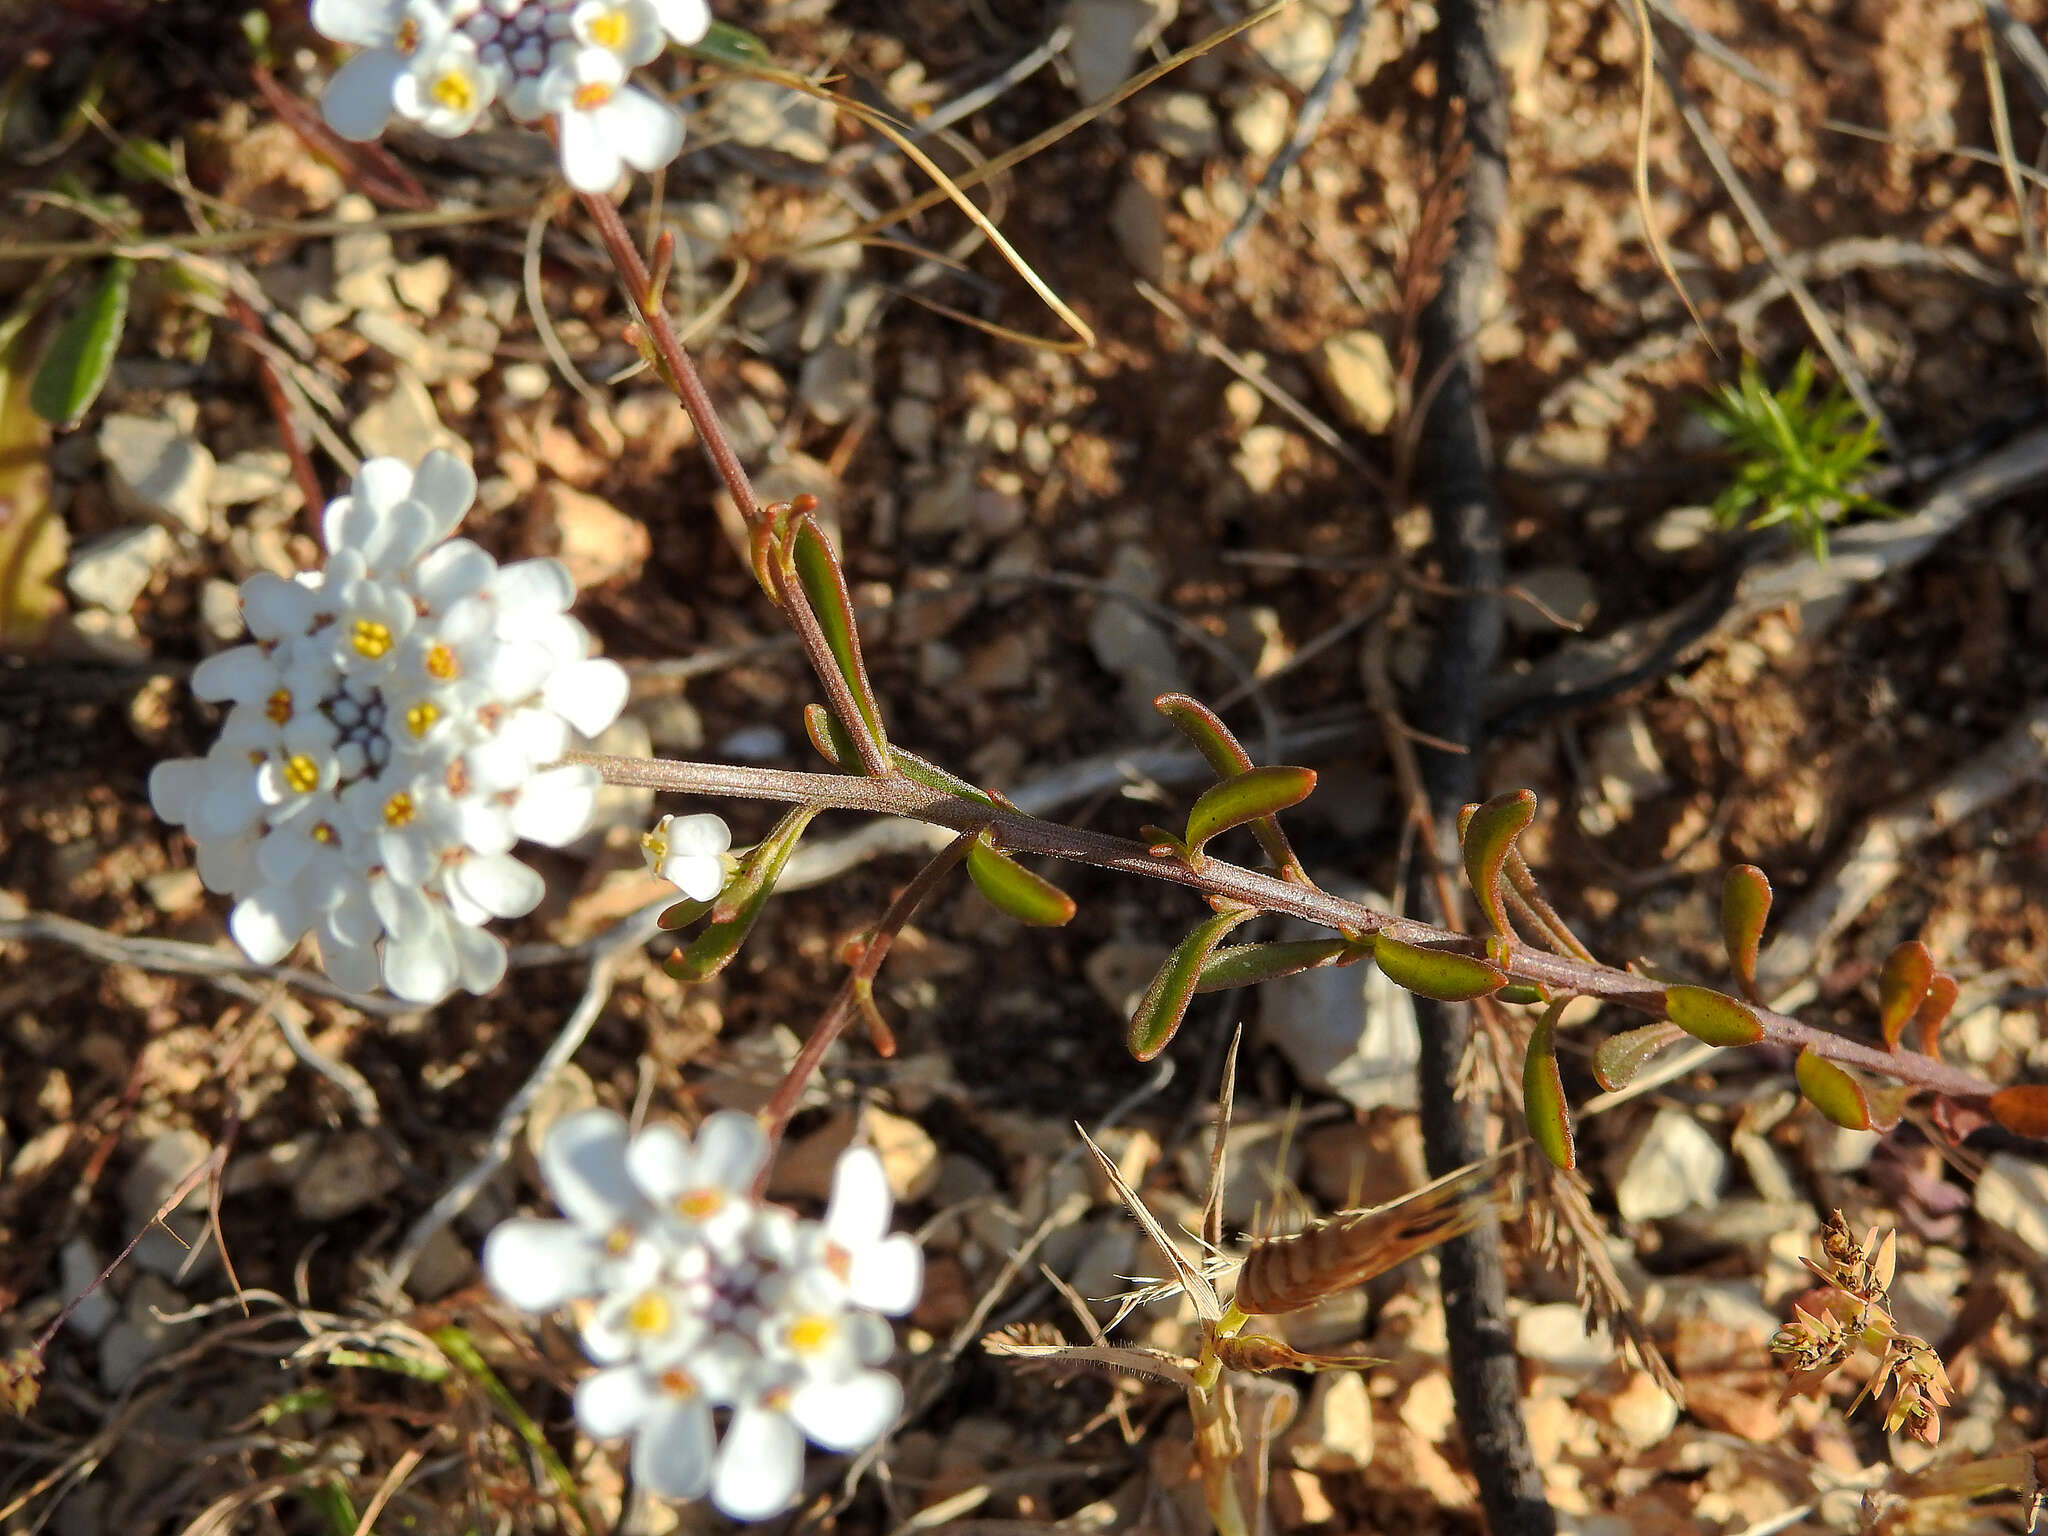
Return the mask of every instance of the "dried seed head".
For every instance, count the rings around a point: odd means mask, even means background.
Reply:
[[[1494,1159],[1452,1175],[1385,1206],[1341,1213],[1312,1224],[1300,1233],[1254,1240],[1238,1274],[1234,1304],[1246,1312],[1273,1316],[1299,1310],[1393,1268],[1417,1254],[1472,1229],[1493,1214],[1505,1195],[1507,1167]]]

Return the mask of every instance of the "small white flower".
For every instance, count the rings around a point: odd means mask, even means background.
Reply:
[[[673,41],[687,46],[700,42],[707,32],[712,18],[704,0],[653,0],[653,6],[662,27]]]
[[[381,134],[396,109],[396,88],[422,50],[432,52],[448,33],[449,19],[444,7],[429,0],[313,0],[312,25],[326,37],[363,49],[335,73],[322,98],[322,111],[330,126],[345,139],[365,143]]]
[[[731,846],[731,831],[721,818],[706,813],[681,817],[666,815],[640,840],[650,871],[677,887],[685,897],[697,901],[713,901],[723,889],[727,873],[724,855]]]
[[[441,39],[434,47],[417,52],[406,72],[394,81],[393,98],[397,112],[439,136],[453,138],[469,132],[496,94],[496,78],[482,67],[473,41],[459,34]]]
[[[259,573],[243,586],[244,613],[255,642],[212,657],[194,671],[194,693],[233,706],[208,757],[160,763],[150,776],[151,800],[164,820],[186,827],[198,845],[202,880],[236,899],[229,931],[255,960],[275,963],[312,932],[331,975],[353,989],[381,984],[406,1001],[434,1003],[456,986],[486,992],[503,978],[507,952],[485,923],[530,912],[542,894],[539,876],[507,854],[520,836],[559,847],[582,835],[594,811],[599,779],[589,767],[555,767],[575,729],[594,735],[619,714],[628,688],[622,668],[588,656],[588,635],[565,611],[574,589],[558,562],[530,561],[502,568],[469,542],[449,539],[476,492],[473,472],[450,454],[433,452],[416,469],[392,459],[370,459],[323,516],[329,563],[290,582]]]
[[[620,58],[598,49],[583,49],[549,75],[542,85],[541,102],[557,119],[563,172],[572,187],[584,192],[609,193],[627,165],[647,173],[671,162],[680,150],[684,133],[681,116],[666,102],[626,83],[626,69]]]
[[[788,1508],[801,1491],[805,1439],[830,1451],[856,1451],[879,1440],[902,1412],[902,1388],[884,1369],[894,1338],[872,1302],[903,1312],[915,1301],[922,1265],[913,1239],[887,1235],[891,1204],[879,1157],[865,1148],[842,1156],[824,1222],[804,1221],[751,1195],[768,1153],[766,1136],[754,1118],[729,1110],[709,1116],[693,1138],[661,1125],[629,1136],[625,1122],[607,1110],[571,1115],[548,1134],[540,1159],[543,1175],[568,1219],[507,1221],[485,1243],[483,1266],[488,1283],[513,1304],[536,1312],[580,1302],[583,1347],[599,1367],[575,1391],[576,1417],[586,1432],[600,1439],[630,1438],[633,1475],[651,1493],[679,1499],[704,1496],[735,1520],[764,1520]],[[722,1445],[715,1434],[714,1408],[732,1410]]]

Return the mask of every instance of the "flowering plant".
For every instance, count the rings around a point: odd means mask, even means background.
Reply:
[[[734,1519],[761,1520],[789,1506],[800,1488],[805,1438],[831,1451],[853,1451],[876,1442],[901,1412],[901,1387],[883,1370],[893,1339],[881,1316],[907,1313],[921,1289],[922,1258],[912,1238],[888,1233],[892,1202],[881,1160],[871,1149],[854,1147],[840,1157],[823,1220],[803,1220],[750,1194],[771,1150],[759,1121],[732,1110],[710,1115],[693,1141],[668,1124],[631,1133],[623,1117],[595,1108],[565,1117],[546,1136],[538,1162],[565,1219],[514,1218],[492,1231],[482,1256],[486,1279],[505,1301],[533,1313],[576,1305],[583,1347],[600,1368],[577,1387],[574,1407],[581,1427],[598,1439],[631,1437],[634,1478],[656,1495],[683,1500],[705,1496]],[[730,1413],[722,1443],[715,1430],[714,1409]]]

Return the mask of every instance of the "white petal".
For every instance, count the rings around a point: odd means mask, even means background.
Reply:
[[[514,828],[520,837],[557,848],[574,841],[588,828],[595,811],[597,794],[601,781],[595,769],[582,765],[571,765],[547,771],[531,779],[513,809]]]
[[[692,1184],[692,1159],[690,1140],[674,1126],[664,1123],[645,1127],[631,1142],[625,1154],[628,1168],[636,1184],[652,1202],[665,1203]]]
[[[307,588],[296,582],[285,580],[267,571],[252,574],[242,585],[240,596],[243,619],[251,634],[262,641],[306,634],[315,608],[314,598]]]
[[[375,47],[389,44],[393,39],[398,21],[404,10],[401,0],[313,0],[311,19],[315,30],[331,40],[357,47]]]
[[[148,799],[159,818],[174,826],[185,824],[208,785],[211,770],[207,761],[198,757],[162,760],[151,769],[148,780]]]
[[[569,747],[569,727],[560,717],[545,709],[527,708],[516,711],[500,728],[497,739],[520,749],[534,769],[543,768],[555,764]]]
[[[501,568],[490,584],[491,595],[505,613],[532,606],[546,612],[564,612],[574,597],[575,589],[566,567],[553,558],[537,558],[512,563]]]
[[[259,820],[263,807],[257,795],[253,774],[216,775],[211,780],[187,819],[188,831],[201,843],[234,837],[252,827]]]
[[[322,96],[321,111],[330,126],[344,139],[364,143],[377,138],[393,115],[395,83],[408,65],[405,57],[390,49],[377,48],[352,56],[333,77]]]
[[[635,1481],[660,1498],[679,1500],[700,1498],[710,1484],[715,1441],[709,1403],[700,1396],[684,1399],[668,1396],[648,1414],[635,1436],[630,1466]]]
[[[878,1242],[888,1230],[893,1202],[882,1160],[871,1147],[852,1147],[842,1154],[835,1168],[824,1224],[827,1234],[843,1247],[856,1252]]]
[[[671,853],[691,855],[721,855],[731,847],[730,827],[718,816],[713,814],[694,814],[680,817],[665,817],[663,830]]]
[[[893,1424],[902,1407],[902,1388],[894,1377],[882,1371],[862,1371],[839,1381],[810,1381],[797,1388],[790,1400],[789,1413],[812,1441],[829,1450],[843,1452],[862,1449],[874,1443]]]
[[[892,1316],[906,1315],[916,1303],[922,1286],[922,1255],[915,1239],[905,1232],[891,1236],[880,1243],[854,1252],[849,1279],[849,1295],[860,1306]]]
[[[543,685],[542,700],[546,707],[556,712],[586,737],[594,737],[615,722],[627,699],[629,681],[623,669],[613,661],[592,658],[555,671]]]
[[[695,901],[712,901],[722,891],[726,878],[725,866],[717,857],[679,856],[672,853],[660,863],[657,872],[661,878],[676,886],[683,896]]]
[[[699,42],[708,32],[711,16],[705,0],[654,0],[655,9],[664,30],[675,41],[686,46]]]
[[[603,1232],[640,1213],[643,1202],[627,1171],[628,1128],[625,1119],[609,1109],[595,1108],[571,1113],[555,1123],[545,1136],[538,1160],[545,1184],[567,1217],[585,1227]]]
[[[302,903],[289,888],[264,887],[236,904],[230,914],[229,929],[237,944],[258,964],[275,964],[289,953],[308,929],[311,920]]]
[[[565,179],[578,191],[599,194],[609,192],[618,181],[623,167],[619,149],[592,112],[566,111],[558,115],[560,159]]]
[[[450,931],[457,961],[458,983],[464,990],[480,995],[490,992],[502,981],[508,968],[509,958],[505,944],[494,935],[482,930],[456,925]]]
[[[661,1401],[662,1393],[637,1365],[628,1364],[600,1370],[580,1381],[574,1393],[574,1412],[579,1425],[593,1438],[604,1440],[619,1438],[633,1431]]]
[[[417,594],[433,611],[444,611],[460,599],[484,589],[496,568],[495,563],[480,547],[467,540],[453,540],[429,551],[416,568],[414,587]]]
[[[651,172],[674,161],[684,141],[684,121],[673,106],[649,93],[631,85],[621,88],[604,110],[604,130],[614,137],[623,160],[644,172]]]
[[[766,1159],[769,1151],[766,1133],[754,1116],[737,1110],[719,1110],[705,1119],[695,1137],[694,1182],[714,1186],[736,1193],[747,1193]]]
[[[239,895],[260,885],[260,876],[255,865],[254,844],[258,841],[253,835],[223,841],[203,842],[198,845],[196,866],[206,889],[219,894]]]
[[[513,1306],[530,1313],[548,1313],[576,1297],[594,1293],[598,1285],[598,1250],[587,1231],[570,1221],[517,1218],[500,1223],[487,1237],[482,1254],[482,1273],[493,1291]]]
[[[411,494],[437,516],[440,537],[446,537],[458,525],[473,503],[477,489],[477,479],[471,466],[458,456],[440,448],[427,454],[418,467]]]
[[[281,684],[281,677],[273,660],[256,645],[242,645],[219,653],[200,662],[192,673],[191,688],[196,697],[211,701],[255,702],[265,698]],[[305,700],[307,707],[318,701]]]
[[[501,854],[509,850],[516,840],[509,811],[500,806],[465,798],[454,805],[454,833],[460,842],[477,853],[487,855]]]
[[[451,886],[458,886],[464,895],[493,915],[502,918],[517,918],[533,910],[545,893],[545,881],[535,870],[509,855],[499,854],[485,857],[473,857],[459,861],[450,869],[448,877]]]
[[[380,958],[374,944],[352,943],[334,932],[324,922],[318,935],[322,967],[337,985],[354,992],[369,993],[378,990],[381,974]]]
[[[458,978],[458,962],[444,920],[422,932],[395,935],[386,941],[383,959],[385,986],[397,998],[424,1006],[440,1002],[454,989]]]
[[[770,1409],[750,1405],[737,1410],[719,1450],[711,1492],[712,1503],[731,1518],[746,1521],[764,1520],[788,1507],[800,1491],[803,1460],[803,1436],[787,1417]]]

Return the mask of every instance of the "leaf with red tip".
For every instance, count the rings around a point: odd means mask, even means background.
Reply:
[[[870,684],[860,647],[851,598],[839,561],[813,518],[806,513],[798,515],[783,546],[798,582],[818,622],[836,664],[871,737],[887,759],[888,746],[879,708]]]
[[[1801,1094],[1826,1118],[1837,1125],[1850,1130],[1868,1130],[1873,1128],[1874,1119],[1865,1087],[1849,1069],[1816,1054],[1809,1048],[1801,1051],[1795,1063],[1795,1078]]]
[[[1523,1074],[1524,1109],[1532,1140],[1553,1165],[1568,1172],[1576,1167],[1575,1143],[1556,1053],[1555,1029],[1564,1004],[1558,1002],[1545,1011],[1532,1031],[1524,1061]]]
[[[1285,765],[1269,765],[1248,770],[1211,787],[1200,796],[1190,811],[1183,840],[1192,858],[1198,860],[1204,843],[1225,831],[1267,817],[1301,802],[1312,792],[1317,778],[1313,770]]]
[[[1511,1004],[1530,1005],[1543,1003],[1548,1000],[1548,993],[1538,984],[1511,983],[1502,987],[1495,995],[1498,1001]]]
[[[1938,1056],[1941,1030],[1957,999],[1959,988],[1955,977],[1938,971],[1931,980],[1927,993],[1917,1010],[1915,1020],[1922,1053],[1929,1056]]]
[[[1880,1021],[1883,1038],[1888,1049],[1896,1052],[1908,1020],[1913,1018],[1929,992],[1935,973],[1932,957],[1925,944],[1915,938],[1898,944],[1888,957],[1880,977]]]
[[[1061,926],[1072,919],[1077,909],[1075,901],[1056,886],[994,848],[986,832],[969,844],[966,856],[967,872],[980,893],[1001,911],[1027,924],[1035,926]]]
[[[1724,943],[1745,995],[1755,997],[1755,972],[1761,938],[1772,903],[1772,888],[1765,873],[1755,866],[1745,864],[1729,869],[1724,882],[1721,917]]]
[[[684,950],[670,957],[664,966],[669,975],[687,982],[702,981],[718,974],[738,952],[767,903],[776,882],[819,807],[798,807],[783,817],[765,839],[750,852],[712,910],[711,921]]]
[[[1216,950],[1203,965],[1196,989],[1199,994],[1243,987],[1329,965],[1338,961],[1350,947],[1343,939],[1286,941],[1229,946]]]
[[[1179,1028],[1197,986],[1204,963],[1231,930],[1255,914],[1251,909],[1235,908],[1218,913],[1202,922],[1176,947],[1148,987],[1132,1016],[1128,1037],[1129,1050],[1138,1061],[1150,1061],[1162,1051]]]
[[[2031,1084],[2014,1086],[1996,1091],[1990,1097],[1988,1106],[1991,1116],[2004,1128],[2016,1134],[2039,1139],[2048,1139],[2048,1085]]]
[[[1612,1093],[1626,1087],[1653,1058],[1687,1035],[1681,1027],[1666,1020],[1611,1035],[1595,1050],[1594,1075],[1604,1089]]]
[[[1469,816],[1461,817],[1460,833],[1464,865],[1470,887],[1494,932],[1504,938],[1514,937],[1503,892],[1503,869],[1517,838],[1533,822],[1538,800],[1532,790],[1522,789],[1498,796],[1470,810]]]
[[[1731,1047],[1755,1044],[1764,1037],[1761,1021],[1752,1009],[1735,998],[1708,988],[1686,985],[1675,985],[1666,988],[1665,1005],[1671,1020],[1695,1038],[1714,1046]]]
[[[1402,988],[1441,1002],[1463,1002],[1499,991],[1507,982],[1506,972],[1486,960],[1449,951],[1423,948],[1381,934],[1373,936],[1373,957],[1384,974]]]
[[[1167,693],[1156,696],[1153,707],[1195,745],[1219,780],[1231,778],[1254,767],[1253,760],[1222,720],[1208,707],[1187,694]],[[1251,829],[1282,876],[1306,885],[1310,882],[1276,817],[1253,820]]]

